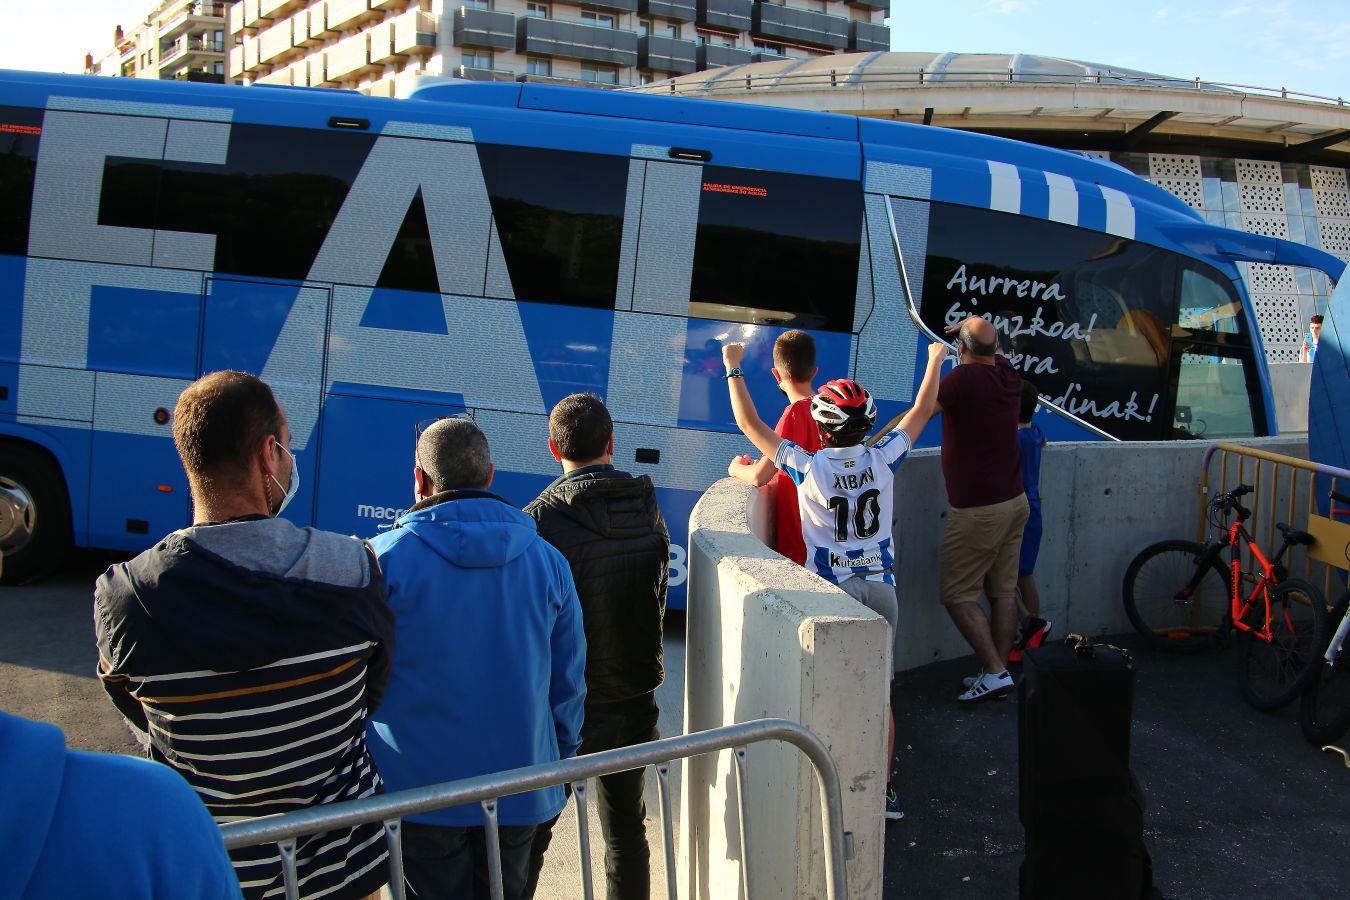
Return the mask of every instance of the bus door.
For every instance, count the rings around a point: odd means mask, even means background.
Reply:
[[[235,278],[210,277],[206,280],[199,374],[230,369],[253,373],[269,384],[285,414],[291,431],[290,451],[294,454],[301,481],[297,495],[283,515],[299,526],[314,525],[319,424],[330,289],[326,287]]]
[[[89,540],[93,546],[127,550],[140,550],[149,542],[190,522],[190,500],[186,476],[172,440],[171,419],[178,396],[196,375],[201,275],[194,273],[174,273],[158,278],[155,270],[132,267],[104,267],[89,290],[88,366],[93,384],[93,424],[90,455]]]

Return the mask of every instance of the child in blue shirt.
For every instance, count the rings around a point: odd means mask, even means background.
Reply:
[[[1042,450],[1047,441],[1043,431],[1032,420],[1039,401],[1038,390],[1034,384],[1024,379],[1021,386],[1021,405],[1019,414],[1018,437],[1023,483],[1029,507],[1029,516],[1024,529],[1020,552],[1017,583],[1020,607],[1024,615],[1008,662],[1021,662],[1022,650],[1040,646],[1049,635],[1053,623],[1040,617],[1040,597],[1034,574],[1042,533],[1041,499],[1039,486]]]

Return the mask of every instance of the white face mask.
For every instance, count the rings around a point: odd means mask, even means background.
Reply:
[[[284,495],[280,505],[272,517],[278,517],[286,508],[298,491],[300,482],[297,462],[293,454],[288,448],[282,447],[292,461],[292,474],[289,487],[283,491],[282,486],[269,472],[269,476]]]

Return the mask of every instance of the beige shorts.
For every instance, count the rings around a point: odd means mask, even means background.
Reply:
[[[964,602],[977,601],[981,593],[992,600],[1014,598],[1022,533],[1029,514],[1029,507],[1025,494],[1020,494],[1010,500],[987,506],[949,509],[941,548],[940,571],[940,600],[948,608]]]

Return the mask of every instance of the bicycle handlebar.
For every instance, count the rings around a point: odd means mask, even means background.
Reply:
[[[1239,503],[1238,499],[1253,491],[1252,485],[1240,485],[1232,490],[1218,494],[1211,502],[1211,508],[1225,513],[1236,511],[1242,520],[1250,517],[1251,511]]]

